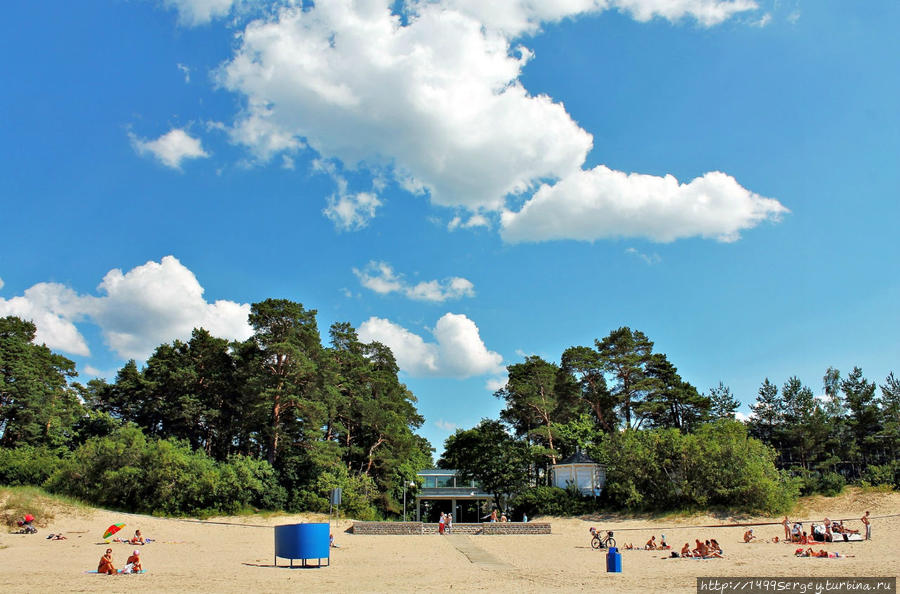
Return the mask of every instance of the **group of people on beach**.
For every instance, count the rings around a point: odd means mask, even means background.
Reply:
[[[833,541],[833,535],[842,535],[846,536],[860,534],[860,530],[855,529],[844,526],[843,520],[833,521],[826,517],[821,524],[812,523],[809,532],[803,529],[803,522],[795,521],[792,525],[786,515],[782,522],[784,529],[784,538],[786,542],[800,544],[811,544],[818,541]],[[860,520],[863,525],[866,540],[871,540],[871,531],[870,512],[866,511]]]
[[[711,538],[704,541],[695,538],[695,545],[692,549],[687,541],[680,551],[680,556],[686,558],[698,558],[702,559],[719,558],[723,558],[724,554],[722,549],[718,542],[715,538]]]
[[[98,566],[97,573],[109,575],[142,573],[142,566],[139,549],[134,549],[131,555],[127,558],[125,566],[121,570],[117,570],[113,564],[112,555],[112,549],[108,548],[100,560]],[[144,545],[151,541],[143,536],[140,529],[136,529],[133,538],[116,538],[112,541],[122,543],[133,545]]]
[[[443,535],[443,534],[447,533],[447,534],[451,533],[452,527],[452,514],[442,512],[440,515],[439,524],[439,534]]]
[[[627,543],[623,546],[625,550],[667,550],[671,549],[671,546],[667,544],[665,534],[661,534],[660,542],[657,542],[655,534],[649,539],[643,547],[639,546],[635,547],[632,543]]]
[[[97,571],[99,574],[114,575],[139,573],[143,570],[140,558],[140,549],[134,549],[132,554],[128,558],[125,565],[121,570],[117,570],[114,565],[112,557],[112,548],[107,548],[105,553],[101,558],[99,562]]]

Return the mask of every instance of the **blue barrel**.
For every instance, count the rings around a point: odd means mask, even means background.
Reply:
[[[607,572],[622,572],[622,560],[621,555],[616,547],[609,547],[607,554]]]
[[[275,526],[275,566],[279,557],[291,559],[291,567],[294,559],[302,559],[305,567],[308,559],[317,559],[320,567],[322,558],[328,560],[330,565],[330,525],[326,523],[300,523]]]

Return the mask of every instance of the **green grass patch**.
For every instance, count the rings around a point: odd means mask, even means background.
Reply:
[[[32,514],[35,518],[34,525],[38,527],[46,527],[58,514],[83,513],[89,513],[90,508],[81,502],[71,498],[52,495],[37,487],[18,486],[14,487],[0,487],[0,524],[12,528],[18,528],[17,523],[25,514]]]

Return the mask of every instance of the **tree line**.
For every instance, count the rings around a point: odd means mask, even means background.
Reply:
[[[397,516],[405,487],[421,469],[432,467],[432,446],[415,432],[422,424],[413,393],[398,379],[399,368],[389,348],[377,342],[362,343],[350,323],[334,323],[323,346],[314,311],[288,300],[271,299],[251,305],[252,338],[230,342],[195,328],[190,339],[158,346],[140,369],[134,360],[124,364],[112,382],[100,379],[78,384],[74,362],[34,342],[35,324],[13,317],[0,318],[0,484],[35,484],[108,507],[163,513],[235,512],[246,507],[327,512],[329,490],[342,487],[345,510],[359,519]],[[589,346],[572,346],[555,363],[533,355],[508,367],[508,382],[494,395],[505,404],[497,419],[485,419],[473,429],[457,431],[446,440],[439,467],[456,469],[495,495],[497,506],[509,502],[530,513],[578,513],[601,507],[668,509],[717,505],[775,511],[789,506],[799,493],[834,492],[850,481],[900,486],[900,464],[896,461],[900,428],[900,384],[892,373],[879,388],[855,367],[846,378],[830,367],[824,377],[824,399],[792,377],[779,389],[766,378],[746,424],[734,419],[740,403],[723,382],[703,393],[680,376],[676,367],[643,333],[623,326]],[[606,467],[606,487],[599,499],[591,499],[550,487],[550,466],[580,450]]]
[[[720,505],[776,512],[789,506],[798,495],[815,492],[834,493],[850,481],[900,486],[900,465],[896,457],[900,436],[900,383],[891,373],[876,395],[876,383],[867,381],[857,367],[843,380],[837,370],[829,367],[824,380],[824,400],[794,376],[780,390],[766,378],[746,424],[734,419],[740,403],[723,382],[703,393],[683,379],[665,354],[654,352],[652,341],[643,333],[623,326],[589,346],[573,346],[562,352],[559,364],[534,355],[508,367],[508,383],[494,394],[505,403],[497,419],[484,419],[476,428],[458,431],[447,440],[441,466],[459,468],[464,477],[478,479],[495,497],[497,506],[505,494],[532,512],[602,506],[666,509]],[[579,449],[606,467],[607,486],[599,501],[586,502],[549,488],[549,467]]]
[[[75,363],[34,342],[35,324],[14,317],[0,318],[0,482],[45,484],[54,490],[104,504],[135,509],[163,505],[166,512],[229,511],[242,505],[327,512],[329,490],[342,486],[345,510],[362,518],[398,512],[404,484],[414,479],[417,470],[432,466],[432,446],[414,431],[422,425],[414,394],[398,380],[399,368],[389,348],[377,342],[362,343],[350,323],[334,323],[329,330],[330,345],[323,347],[314,311],[287,300],[271,299],[252,305],[249,321],[255,333],[247,341],[227,341],[195,328],[189,341],[159,345],[141,369],[132,359],[121,368],[112,383],[97,378],[84,384],[69,381],[75,377]],[[241,480],[256,486],[236,496]],[[158,475],[156,483],[140,479]]]

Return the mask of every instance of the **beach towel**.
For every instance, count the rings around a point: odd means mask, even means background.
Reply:
[[[89,570],[91,571],[86,571],[83,573],[90,574],[109,575],[107,574],[99,574],[99,572],[95,570]],[[142,574],[147,572],[147,570],[142,570],[135,572],[131,572],[132,576],[134,574]],[[120,569],[115,575],[129,575],[124,573],[123,573]]]

